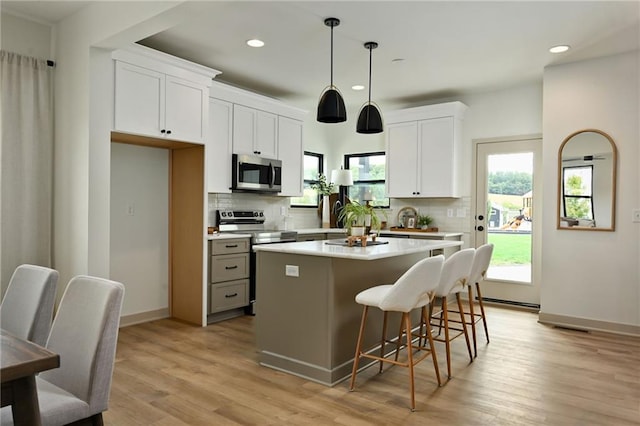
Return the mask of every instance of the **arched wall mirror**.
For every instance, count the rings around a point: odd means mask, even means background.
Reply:
[[[564,140],[559,149],[558,168],[558,211],[557,228],[564,230],[578,230],[615,231],[616,176],[617,166],[617,151],[614,141],[608,134],[596,129],[587,129],[578,131],[570,135]]]

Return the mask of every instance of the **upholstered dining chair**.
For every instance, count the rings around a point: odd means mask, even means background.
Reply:
[[[468,248],[456,252],[447,258],[444,264],[439,284],[436,291],[435,296],[441,300],[441,310],[437,312],[429,312],[428,318],[432,321],[436,320],[438,324],[430,323],[438,326],[440,330],[439,334],[433,340],[445,343],[447,363],[447,373],[449,378],[452,378],[451,355],[451,342],[462,334],[465,338],[467,348],[471,363],[473,359],[460,293],[466,287],[475,253],[475,248]],[[447,298],[451,295],[455,295],[458,309],[459,318],[450,318]],[[456,328],[455,323],[460,323],[462,327]],[[441,328],[444,328],[444,337],[442,337]],[[428,323],[426,329],[430,331],[430,327]]]
[[[426,342],[429,346],[423,346],[420,338],[417,345],[413,342],[412,327],[410,315],[412,310],[427,306],[432,300],[440,278],[444,257],[441,255],[421,260],[415,264],[400,277],[394,284],[380,285],[367,289],[357,294],[355,299],[357,303],[363,305],[363,310],[359,335],[357,341],[350,386],[350,390],[354,391],[360,358],[366,358],[379,361],[381,373],[384,362],[409,368],[411,410],[415,410],[415,396],[414,365],[431,355],[438,384],[441,385],[438,363],[430,328],[427,326]],[[371,351],[363,350],[363,341],[368,311],[371,306],[383,311],[382,337],[380,341],[380,355],[373,355]],[[391,342],[386,339],[387,317],[388,312],[398,312],[402,314],[401,334],[406,336],[407,361],[403,362],[398,361],[398,353],[400,349],[400,336],[394,344],[396,349],[388,354],[385,353],[385,344]],[[424,351],[419,358],[414,359],[414,351]],[[394,359],[388,358],[392,354],[396,354]]]
[[[102,412],[107,410],[113,370],[120,315],[125,287],[119,282],[88,276],[75,276],[69,283],[62,297],[46,346],[50,350],[60,355],[60,367],[40,374],[36,379],[42,426],[54,426],[72,424],[102,425]],[[2,425],[13,425],[11,407],[4,407],[0,411]]]
[[[474,349],[474,357],[477,357],[477,338],[476,325],[479,321],[483,322],[486,340],[489,344],[489,338],[487,322],[480,288],[480,284],[485,278],[492,256],[494,246],[490,243],[481,246],[476,249],[467,285],[469,302],[469,316],[472,333],[472,337]],[[474,284],[476,289],[478,306],[480,309],[480,313],[475,313],[475,304],[473,290]]]
[[[17,267],[12,275],[0,307],[0,324],[3,329],[23,339],[31,341],[39,345],[44,346],[48,337],[52,322],[58,278],[59,274],[56,270],[36,265],[24,264]]]

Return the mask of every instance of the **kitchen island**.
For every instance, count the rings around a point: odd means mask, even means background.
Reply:
[[[462,245],[460,241],[441,241],[410,239],[378,238],[379,245],[363,247],[345,247],[330,241],[313,241],[255,246],[257,256],[256,333],[259,361],[262,365],[300,376],[328,386],[333,386],[350,375],[362,308],[354,301],[357,293],[372,286],[392,283],[417,261],[431,255],[432,251]],[[372,345],[379,340],[382,314],[373,309],[370,313],[371,322],[379,327],[369,327],[365,336],[365,345]],[[389,337],[397,333],[400,315],[389,317]]]

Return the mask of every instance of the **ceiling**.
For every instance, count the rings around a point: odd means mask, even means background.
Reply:
[[[640,19],[640,1],[548,1],[461,2],[409,1],[338,1],[334,2],[292,1],[192,1],[177,6],[186,10],[183,22],[138,43],[223,71],[216,79],[266,95],[286,100],[307,109],[313,109],[321,92],[330,82],[330,29],[322,23],[326,17],[338,17],[342,23],[334,29],[334,82],[350,106],[359,105],[366,101],[367,90],[356,92],[350,88],[357,83],[367,86],[369,55],[363,44],[370,40],[380,44],[373,52],[372,100],[384,107],[394,105],[416,105],[437,99],[451,98],[465,94],[490,91],[540,81],[546,65],[576,61],[638,49],[638,23]],[[2,1],[2,8],[53,23],[92,2],[46,2]],[[549,54],[548,47],[566,43],[573,48],[564,54]],[[266,44],[261,48],[250,48],[244,42],[252,38],[262,39]]]

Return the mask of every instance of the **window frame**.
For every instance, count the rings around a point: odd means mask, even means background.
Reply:
[[[318,161],[318,173],[324,174],[324,154],[310,151],[303,151],[303,166],[304,164],[304,156],[316,157]],[[309,209],[316,209],[319,207],[321,198],[320,194],[317,194],[315,205],[310,205],[294,204],[293,199],[301,197],[291,197],[290,207],[294,208]],[[303,192],[306,185],[310,185],[318,183],[318,179],[303,179]],[[303,171],[303,177],[304,175],[304,169]]]
[[[571,166],[567,166],[562,168],[562,189],[563,211],[565,218],[567,215],[567,201],[571,199],[584,199],[589,200],[589,204],[591,215],[591,217],[581,218],[575,218],[580,219],[595,220],[594,209],[593,191],[594,179],[593,177],[594,169],[593,165],[589,164],[583,164],[585,165]],[[571,169],[590,169],[590,195],[581,195],[567,194],[566,189],[566,172]]]
[[[376,156],[381,156],[381,155],[385,157],[385,165],[386,163],[386,151],[374,151],[372,152],[356,153],[348,154],[344,154],[344,168],[348,169],[350,165],[350,159],[353,158],[371,157]],[[385,168],[385,179],[356,180],[354,178],[354,186],[357,184],[362,184],[367,185],[382,184],[386,186],[386,165]],[[386,199],[388,204],[382,206],[376,205],[378,206],[371,206],[376,209],[390,209],[390,199],[387,195]],[[349,196],[348,195],[348,189],[345,195]]]

